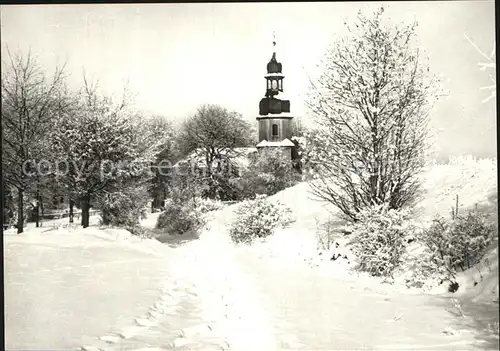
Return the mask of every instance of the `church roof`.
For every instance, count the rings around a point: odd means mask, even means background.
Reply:
[[[292,147],[296,145],[288,139],[286,137],[284,140],[277,142],[270,142],[266,140],[263,140],[255,146],[258,148],[261,147]]]
[[[287,112],[281,112],[283,113],[275,114],[270,113],[266,115],[260,115],[256,118],[258,119],[271,118],[293,118],[292,114]]]
[[[280,91],[275,95],[273,96],[275,99],[284,100],[290,100],[290,99],[284,92]]]
[[[267,78],[274,77],[279,77],[283,78],[285,76],[281,73],[268,73],[263,77]]]
[[[282,64],[277,61],[276,58],[276,54],[274,51],[271,59],[267,65],[267,72],[268,74],[277,73],[281,73],[282,71]]]

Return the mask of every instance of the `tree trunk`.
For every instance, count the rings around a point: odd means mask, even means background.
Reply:
[[[39,224],[39,207],[38,198],[37,201],[35,208],[35,219],[36,227],[37,229],[40,225]]]
[[[40,197],[39,184],[37,184],[36,202],[35,211],[35,216],[36,226],[38,229],[39,225],[39,208],[40,206],[39,201]]]
[[[69,204],[69,223],[73,223],[74,221],[74,202],[71,196],[70,195]]]
[[[90,202],[90,196],[88,195],[84,195],[81,199],[81,205],[82,215],[81,224],[83,228],[87,228],[89,225],[89,212],[90,206],[89,208]]]
[[[24,213],[23,208],[24,204],[23,197],[23,191],[21,188],[17,188],[18,192],[18,210],[17,229],[17,233],[19,234],[23,233],[24,223]]]
[[[42,228],[43,224],[44,210],[43,202],[43,198],[44,197],[40,196],[39,202],[41,214],[40,217],[40,225]]]

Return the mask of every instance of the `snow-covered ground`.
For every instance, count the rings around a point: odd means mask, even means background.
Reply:
[[[337,313],[360,317],[353,309],[356,304],[366,307],[374,317],[359,323],[361,332],[352,330],[360,344],[346,344],[346,348],[370,347],[408,349],[404,344],[405,339],[415,348],[443,349],[439,342],[448,343],[434,333],[438,330],[460,329],[462,334],[467,330],[475,330],[477,341],[484,348],[498,348],[498,262],[497,241],[492,245],[487,258],[480,265],[458,275],[459,291],[454,294],[448,293],[444,286],[432,291],[433,296],[423,294],[417,290],[408,290],[399,286],[385,285],[365,275],[348,272],[349,267],[344,260],[330,261],[331,254],[318,255],[316,232],[318,222],[325,221],[333,213],[332,209],[315,201],[306,184],[302,183],[270,197],[272,201],[283,203],[291,208],[297,220],[290,228],[278,231],[264,244],[258,244],[239,257],[253,258],[259,256],[263,267],[281,267],[269,284],[270,290],[278,279],[288,273],[291,281],[282,278],[281,290],[276,290],[276,298],[292,301],[285,308],[292,308],[297,313],[302,309],[303,317],[298,320],[311,318],[312,311],[317,308],[316,315],[319,320],[324,320],[323,325],[337,325],[342,332],[347,332],[339,326],[348,326],[351,320],[347,317],[342,321],[335,320]],[[459,196],[459,212],[477,207],[480,211],[489,215],[490,221],[498,223],[497,212],[497,162],[491,159],[477,160],[463,157],[448,165],[435,165],[422,174],[423,190],[422,198],[415,208],[415,220],[425,225],[437,214],[450,218],[450,209],[455,203],[455,195]],[[408,316],[374,334],[370,330],[379,330],[380,325],[373,322],[390,319],[388,313],[379,307],[380,298],[366,299],[365,303],[359,290],[368,289],[377,293],[392,295],[391,302],[384,303],[388,308]],[[463,345],[450,346],[460,349],[472,347],[462,335]],[[303,263],[313,267],[308,273],[300,274]],[[302,325],[313,334],[313,323],[309,321]],[[334,344],[317,345],[311,344],[313,348],[332,348]],[[339,219],[338,223],[339,233],[335,241],[342,242],[340,230],[342,223]],[[308,300],[304,297],[311,286],[311,294]],[[325,329],[325,335],[316,339],[327,340],[328,334]],[[451,314],[438,306],[444,304]],[[347,285],[352,286],[352,291],[345,291]],[[263,263],[266,259],[275,263]],[[293,263],[296,267],[288,269]],[[418,323],[425,320],[426,325]]]
[[[155,301],[160,294],[159,288],[169,269],[168,255],[164,253],[167,248],[161,245],[133,245],[124,231],[110,230],[101,230],[91,227],[85,230],[65,228],[45,231],[51,228],[48,224],[43,228],[28,228],[24,234],[4,233],[5,340],[7,349],[74,349],[82,344],[87,344],[110,330],[117,330],[125,326],[137,316],[147,311],[147,306]]]
[[[121,229],[97,227],[97,218],[93,218],[94,225],[86,229],[75,227],[61,226],[63,222],[56,221],[48,223],[42,228],[29,227],[20,236],[11,230],[4,234],[5,257],[6,345],[8,349],[69,349],[104,350],[175,349],[204,350],[236,349],[241,350],[274,349],[270,323],[266,323],[258,300],[253,301],[252,285],[234,262],[227,241],[206,234],[203,240],[185,240],[186,238],[163,235],[161,239],[169,245],[163,245],[158,240],[140,239]],[[141,224],[152,229],[158,214],[153,214]],[[253,303],[252,313],[248,313],[248,307]]]
[[[353,349],[366,348],[389,349],[498,349],[498,263],[497,242],[492,247],[484,264],[459,274],[460,291],[452,295],[443,286],[427,295],[416,289],[409,290],[401,286],[384,284],[363,274],[353,274],[344,260],[330,261],[331,254],[319,256],[316,234],[317,224],[331,218],[334,213],[333,209],[315,200],[305,182],[271,196],[270,201],[285,204],[291,209],[296,220],[289,228],[279,230],[265,242],[235,249],[237,261],[253,277],[267,304],[275,323],[285,325],[275,331],[278,345],[286,345],[279,335],[296,335],[295,346],[307,349]],[[435,165],[422,174],[423,188],[422,201],[416,206],[415,221],[425,224],[436,215],[448,216],[458,194],[460,211],[471,209],[476,205],[479,210],[490,215],[491,222],[497,222],[497,171],[496,160],[474,160],[465,158],[448,165]],[[212,224],[220,236],[231,219],[231,208],[226,208]],[[340,230],[342,223],[339,219],[337,242],[342,240]]]
[[[463,213],[469,209],[473,209],[476,204],[481,212],[485,213],[491,216],[491,220],[498,223],[498,219],[497,160],[495,159],[482,159],[476,160],[466,157],[459,158],[450,164],[438,165],[434,165],[426,172],[422,174],[423,186],[423,193],[421,199],[416,207],[416,216],[422,221],[429,221],[436,215],[441,215],[447,218],[450,218],[451,207],[455,205],[457,194],[459,201],[459,213]]]
[[[337,349],[424,350],[469,350],[498,349],[498,276],[498,253],[492,248],[482,270],[470,270],[459,275],[460,289],[456,294],[426,294],[405,291],[361,275],[353,276],[342,264],[318,259],[315,234],[316,224],[331,216],[326,205],[309,198],[307,184],[300,184],[275,195],[270,199],[289,205],[297,219],[291,227],[278,232],[266,242],[249,247],[236,247],[230,243],[227,230],[237,204],[211,214],[211,219],[199,239],[162,235],[158,237],[166,246],[155,240],[141,240],[123,230],[93,226],[86,229],[57,228],[57,223],[46,223],[43,228],[28,228],[25,234],[4,234],[5,255],[6,345],[8,349],[76,349],[84,344],[88,350],[163,350],[167,349],[204,350],[278,350],[282,349],[327,350]],[[465,209],[478,203],[496,214],[496,165],[475,162],[473,166],[436,166],[424,176],[427,197],[419,208],[421,218],[427,218],[436,213],[447,215],[457,192]],[[153,228],[158,214],[151,214],[142,226]]]

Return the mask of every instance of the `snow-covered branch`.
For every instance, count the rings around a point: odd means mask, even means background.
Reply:
[[[464,33],[465,38],[486,61],[487,62],[478,62],[479,70],[482,71],[491,70],[496,71],[495,54],[495,43],[493,43],[493,47],[490,54],[488,55],[476,45],[476,43],[472,40]],[[490,79],[494,84],[492,85],[480,87],[480,90],[485,90],[490,91],[490,95],[483,99],[481,103],[485,103],[490,100],[496,98],[496,79],[494,74],[488,74]]]

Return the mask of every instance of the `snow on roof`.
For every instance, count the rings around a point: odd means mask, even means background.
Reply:
[[[293,118],[293,117],[290,113],[286,113],[286,112],[284,113],[277,114],[259,115],[258,118]]]
[[[269,77],[283,77],[285,76],[281,73],[267,73],[264,77],[268,78]]]
[[[282,100],[290,100],[286,94],[280,91],[280,92],[277,93],[279,94],[274,95],[274,99],[275,98]]]
[[[257,148],[262,147],[292,147],[296,145],[288,139],[287,138],[283,140],[278,142],[270,142],[266,140],[261,141],[261,142],[256,145]]]

